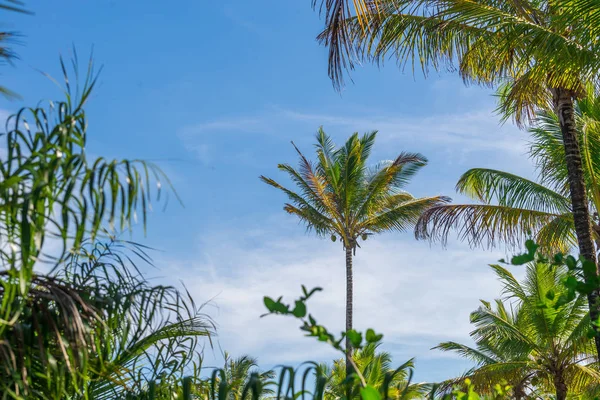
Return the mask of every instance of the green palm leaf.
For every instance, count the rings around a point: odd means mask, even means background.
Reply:
[[[367,384],[381,392],[387,391],[388,398],[395,398],[401,400],[417,399],[422,398],[429,388],[425,385],[411,383],[409,378],[414,367],[414,360],[410,359],[395,369],[392,366],[392,359],[389,353],[379,351],[377,345],[369,345],[354,352],[353,358]],[[328,382],[325,389],[324,400],[347,398],[346,375],[344,360],[335,360],[332,367],[325,366],[321,369],[326,373]],[[351,399],[360,399],[359,393],[352,393]]]
[[[454,352],[460,355],[461,357],[466,358],[474,362],[479,365],[494,363],[497,361],[495,358],[477,349],[472,348],[468,346],[454,342],[443,342],[432,348],[435,349],[445,351],[449,351]]]
[[[537,232],[557,217],[557,215],[535,210],[521,209],[496,205],[439,205],[431,208],[424,212],[416,225],[415,232],[417,239],[426,239],[446,244],[450,233],[455,229],[459,239],[468,241],[471,246],[493,247],[499,243],[503,243],[513,247],[518,245],[527,237],[529,232]]]
[[[519,282],[507,268],[492,266],[503,287],[503,300],[497,300],[495,308],[488,302],[471,314],[471,320],[475,327],[471,334],[476,346],[472,347],[453,342],[442,343],[436,347],[441,350],[454,352],[465,358],[474,361],[476,365],[460,378],[469,378],[481,394],[491,394],[494,384],[504,381],[513,387],[513,395],[538,392],[549,393],[559,390],[556,382],[565,382],[571,395],[577,396],[586,391],[598,372],[593,356],[594,344],[587,334],[589,330],[589,318],[586,308],[586,299],[582,297],[565,304],[557,304],[556,300],[566,291],[563,282],[569,274],[565,267],[556,267],[541,263],[527,264],[526,278]],[[447,387],[459,379],[447,381],[443,386]],[[552,291],[553,301],[547,296]]]
[[[531,209],[557,214],[570,211],[570,200],[564,196],[542,185],[521,177],[501,171],[486,169],[471,169],[461,176],[456,186],[458,192],[487,204],[496,201],[500,206],[512,208]]]

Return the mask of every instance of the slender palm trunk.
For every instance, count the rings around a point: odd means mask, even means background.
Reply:
[[[566,400],[568,391],[568,388],[563,375],[562,374],[558,374],[554,376],[554,383],[556,395],[556,400]]]
[[[352,324],[353,310],[353,275],[352,266],[353,256],[352,252],[353,250],[352,246],[347,246],[345,250],[346,252],[346,324],[345,328],[347,332],[352,329],[353,323]],[[353,368],[350,359],[352,352],[352,346],[347,335],[345,344],[346,348],[346,376],[349,376],[353,372]]]
[[[570,91],[562,89],[556,89],[552,91],[563,138],[566,162],[575,229],[580,253],[584,258],[597,264],[597,262],[592,234],[588,200],[585,186],[581,154],[577,134],[575,122],[574,100]],[[591,321],[596,321],[599,314],[598,301],[598,290],[588,294]],[[595,342],[597,354],[600,358],[600,339],[598,328],[594,326],[596,331]]]

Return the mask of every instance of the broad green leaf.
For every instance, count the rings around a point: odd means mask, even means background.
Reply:
[[[360,348],[362,341],[362,334],[353,329],[350,330],[346,332],[346,334],[349,339],[351,344],[353,348]]]
[[[378,390],[371,386],[367,386],[360,389],[360,393],[362,400],[381,400],[381,396]]]
[[[292,312],[294,316],[298,318],[302,318],[306,316],[306,306],[304,302],[298,299],[295,303],[295,307]]]

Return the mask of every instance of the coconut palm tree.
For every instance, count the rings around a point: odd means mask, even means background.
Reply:
[[[410,383],[414,366],[414,359],[409,360],[397,368],[392,368],[392,357],[388,352],[378,351],[378,345],[370,344],[354,352],[353,359],[365,380],[367,384],[381,392],[385,390],[390,398],[400,400],[421,399],[428,392],[429,386],[425,384],[418,384]],[[345,363],[343,359],[335,360],[332,367],[323,364],[321,368],[328,379],[324,395],[324,400],[332,400],[344,398],[360,398],[360,386],[354,385],[351,390],[350,397],[348,397]]]
[[[416,237],[445,243],[451,231],[456,230],[459,238],[467,240],[473,246],[491,247],[501,243],[519,247],[530,234],[549,253],[560,251],[567,252],[577,245],[571,203],[568,197],[568,173],[564,161],[564,148],[557,114],[547,111],[538,113],[535,126],[530,129],[532,140],[529,153],[538,170],[538,182],[502,171],[478,168],[467,171],[459,180],[456,186],[458,192],[476,200],[479,204],[442,205],[433,207],[424,213],[416,227]],[[581,144],[584,176],[592,215],[593,236],[597,249],[600,249],[600,221],[598,217],[600,210],[599,192],[600,164],[600,97],[591,95],[577,102],[576,113],[579,140]]]
[[[596,31],[600,17],[600,4],[583,0],[535,1],[529,0],[517,2],[492,0],[353,0],[356,16],[352,16],[349,0],[321,0],[326,12],[326,29],[319,37],[329,47],[330,61],[329,66],[330,76],[339,84],[343,68],[352,68],[355,57],[382,62],[391,55],[402,65],[408,62],[421,65],[424,72],[431,68],[455,67],[465,81],[490,86],[504,85],[501,98],[501,109],[506,117],[513,116],[518,124],[527,123],[539,109],[552,108],[558,116],[563,142],[575,232],[581,256],[596,263],[580,148],[576,130],[574,105],[575,100],[585,96],[587,82],[598,83],[598,70],[600,66],[600,43],[597,39]],[[588,296],[593,321],[598,319],[597,290]],[[600,356],[600,331],[595,344]]]
[[[471,314],[471,321],[476,327],[470,334],[475,342],[475,348],[454,342],[445,342],[435,347],[444,351],[452,351],[475,362],[476,366],[460,378],[469,377],[479,392],[488,393],[495,383],[504,381],[513,386],[513,398],[524,399],[531,393],[537,390],[555,393],[557,400],[565,400],[569,394],[577,395],[587,390],[589,385],[597,383],[600,375],[594,354],[594,343],[588,335],[590,322],[585,303],[586,299],[581,297],[567,304],[558,304],[560,296],[567,290],[563,282],[569,275],[566,267],[554,267],[539,262],[527,265],[526,276],[523,282],[519,282],[509,271],[498,265],[491,266],[502,283],[504,299],[495,301],[495,308],[488,302],[482,301],[482,306]]]
[[[212,398],[212,392],[214,389],[220,400],[242,400],[248,396],[251,398],[268,398],[275,393],[270,387],[275,385],[276,374],[273,370],[261,371],[258,368],[258,364],[257,359],[246,355],[241,356],[237,358],[232,358],[229,353],[224,352],[224,364],[222,368],[214,370],[211,378],[206,379],[202,379],[194,385],[194,392],[201,398]]]
[[[361,137],[356,133],[351,136],[342,147],[336,148],[332,140],[323,130],[319,128],[316,148],[317,162],[312,163],[294,146],[300,158],[300,164],[298,170],[287,164],[281,164],[277,167],[288,174],[299,191],[290,190],[272,179],[261,176],[261,180],[285,193],[291,201],[285,205],[284,210],[297,217],[320,236],[330,236],[334,241],[339,238],[345,251],[346,265],[346,331],[352,330],[353,288],[353,255],[359,244],[359,239],[366,240],[368,236],[392,230],[403,231],[412,228],[422,213],[430,207],[447,202],[448,198],[441,196],[416,198],[403,190],[413,175],[426,164],[427,160],[420,154],[402,153],[394,160],[382,162],[372,167],[368,163],[370,154],[376,138],[376,132],[367,133]],[[349,359],[351,352],[350,339],[346,336],[346,368],[351,371]]]

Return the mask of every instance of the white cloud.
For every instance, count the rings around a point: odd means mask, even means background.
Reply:
[[[313,140],[313,134],[320,125],[340,143],[352,132],[379,131],[377,149],[396,148],[423,152],[433,161],[441,161],[447,165],[464,165],[476,160],[513,166],[511,172],[530,174],[531,165],[526,154],[527,133],[520,130],[510,123],[501,125],[490,104],[464,113],[429,115],[425,117],[397,114],[355,112],[346,114],[307,112],[278,108],[272,108],[253,116],[237,116],[205,122],[183,128],[179,136],[189,151],[195,152],[200,159],[218,159],[231,155],[231,149],[225,143],[234,140],[239,143],[248,140],[250,144],[259,136],[268,143],[280,143],[281,139],[293,140],[303,147]],[[250,159],[255,160],[262,158],[256,149]],[[210,154],[205,150],[210,147]]]
[[[274,108],[256,117],[238,116],[205,122],[185,127],[180,136],[185,140],[201,137],[205,134],[224,132],[231,134],[275,134],[281,131],[281,126],[296,124],[310,125],[314,131],[317,126],[334,127],[341,127],[350,132],[360,131],[378,130],[384,140],[391,141],[404,138],[437,146],[448,144],[462,144],[473,150],[482,149],[496,149],[502,151],[523,153],[523,145],[527,135],[510,123],[501,126],[498,118],[491,109],[483,109],[457,114],[438,114],[425,117],[418,117],[403,115],[374,114],[370,115],[343,115],[302,112],[294,110]]]
[[[308,360],[329,360],[336,355],[325,345],[302,335],[295,320],[280,316],[259,317],[265,310],[261,299],[266,295],[276,297],[283,294],[289,302],[300,294],[300,285],[324,287],[309,303],[309,311],[322,323],[338,333],[344,327],[345,287],[344,254],[339,244],[307,236],[288,234],[292,230],[298,232],[299,226],[291,219],[280,218],[277,225],[270,220],[255,230],[228,229],[199,238],[194,260],[162,260],[159,264],[165,268],[167,276],[185,276],[184,283],[198,301],[212,299],[217,308],[212,314],[217,322],[220,346],[234,355],[247,354],[258,357],[262,365],[293,364]],[[492,300],[500,295],[499,285],[488,265],[505,255],[497,253],[472,251],[462,244],[455,244],[447,251],[412,239],[411,234],[383,236],[371,239],[358,250],[355,260],[355,326],[360,329],[371,327],[385,334],[385,345],[394,355],[397,363],[413,357],[428,359],[448,356],[428,349],[445,340],[469,341],[469,313],[479,306],[479,299]],[[460,373],[465,365],[460,363],[460,369],[449,373]]]
[[[209,134],[216,131],[222,131],[227,130],[239,132],[251,132],[253,133],[259,131],[263,125],[263,120],[260,118],[235,117],[228,119],[221,119],[194,124],[184,128],[181,134],[181,136],[185,138],[187,137],[205,133]]]
[[[304,113],[286,110],[282,111],[283,115],[294,120],[329,126],[340,126],[359,132],[377,129],[381,134],[379,139],[388,142],[411,139],[416,142],[428,143],[434,146],[449,145],[464,145],[463,149],[473,151],[483,149],[491,149],[505,152],[522,154],[525,135],[511,124],[501,125],[498,119],[491,110],[484,109],[465,113],[453,114],[441,114],[424,117],[375,115],[371,116],[338,116]]]

